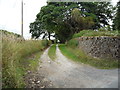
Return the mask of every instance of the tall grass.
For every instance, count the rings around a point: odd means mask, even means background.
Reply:
[[[20,40],[21,39],[17,40],[19,39],[12,40],[8,35],[8,37],[3,35],[2,38],[2,87],[5,88],[23,88],[24,86],[24,81],[23,77],[25,73],[25,69],[26,70],[23,66],[23,63],[21,62],[29,62],[24,58],[31,55],[36,52],[44,50],[49,44],[47,40],[42,41],[36,40],[28,40],[26,41],[22,39]]]

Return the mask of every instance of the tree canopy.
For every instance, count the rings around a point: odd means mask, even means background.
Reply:
[[[30,33],[32,34],[32,38],[37,38],[43,35],[43,38],[49,38],[49,41],[51,36],[52,36],[59,40],[63,43],[72,38],[72,36],[76,33],[80,32],[81,30],[88,29],[97,29],[101,27],[104,27],[105,25],[109,25],[109,20],[113,17],[111,13],[112,13],[113,9],[112,11],[113,6],[109,3],[111,2],[47,2],[47,5],[42,7],[40,11],[36,16],[36,20],[32,23],[30,25]]]
[[[116,8],[117,8],[116,12],[117,11],[115,14],[114,25],[113,24],[114,29],[119,30],[120,31],[120,0],[119,1],[119,2],[117,2]]]

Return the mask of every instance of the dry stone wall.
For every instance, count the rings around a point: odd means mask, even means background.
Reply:
[[[105,36],[102,36],[98,37],[80,37],[76,39],[79,41],[79,46],[78,44],[79,48],[80,48],[85,52],[90,55],[94,57],[100,58],[116,60],[120,60],[120,37],[111,37]]]

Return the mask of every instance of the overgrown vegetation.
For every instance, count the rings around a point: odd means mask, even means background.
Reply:
[[[35,72],[36,71],[38,66],[40,65],[38,64],[42,61],[40,61],[40,57],[43,52],[42,50],[40,51],[39,51],[35,53],[34,53],[31,55],[24,58],[22,58],[24,59],[19,62],[22,63],[22,67],[24,67],[24,70],[27,71]]]
[[[103,69],[107,69],[118,68],[118,61],[113,60],[109,60],[105,59],[106,60],[91,57],[87,55],[81,50],[76,47],[76,45],[77,41],[71,41],[70,43],[66,45],[64,44],[60,44],[59,47],[61,51],[64,55],[70,59],[75,61],[78,62],[85,64],[87,64],[93,66],[97,68]]]
[[[5,88],[23,88],[24,86],[24,82],[23,75],[24,77],[26,70],[29,68],[24,68],[24,64],[25,66],[27,62],[30,66],[29,69],[35,69],[37,64],[37,60],[35,60],[39,57],[35,55],[35,58],[30,60],[27,59],[29,58],[25,58],[31,56],[35,53],[39,52],[41,53],[48,45],[49,47],[49,42],[46,40],[24,40],[23,38],[19,39],[15,38],[14,36],[14,34],[9,36],[9,34],[6,35],[2,34],[2,87]],[[12,38],[13,36],[14,38]]]
[[[83,36],[120,36],[120,34],[117,30],[113,31],[109,31],[101,30],[97,31],[89,30],[84,30],[80,32],[73,35],[73,38],[75,38]]]
[[[48,52],[49,57],[53,60],[55,60],[56,56],[56,44],[53,44],[50,48]]]

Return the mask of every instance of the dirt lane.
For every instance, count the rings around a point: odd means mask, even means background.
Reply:
[[[39,73],[45,77],[45,81],[50,81],[51,83],[51,87],[68,88],[118,88],[118,69],[111,70],[97,69],[93,67],[86,65],[74,62],[73,61],[68,59],[63,55],[62,54],[58,47],[58,45],[56,51],[57,59],[54,61],[53,61],[49,58],[47,53],[48,53],[49,48],[44,52],[40,59],[42,62],[41,64],[40,62],[40,67],[38,69]]]

